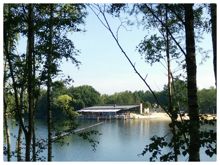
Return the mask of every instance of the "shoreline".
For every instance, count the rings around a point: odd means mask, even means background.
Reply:
[[[131,119],[153,119],[168,120],[172,120],[170,118],[166,113],[162,112],[155,112],[153,113],[152,113],[148,115],[144,115],[131,113],[130,115]]]
[[[169,120],[171,121],[170,117],[164,112],[154,112],[148,115],[144,115],[131,113],[130,115],[131,119],[158,119],[162,121],[163,120]],[[217,116],[212,114],[200,114],[200,118],[202,117],[203,119],[208,120],[213,120],[213,119],[217,120]],[[182,115],[182,119],[185,120],[189,120],[189,116],[188,115],[184,115],[183,117]],[[181,119],[180,117],[179,114],[177,120],[180,121]]]

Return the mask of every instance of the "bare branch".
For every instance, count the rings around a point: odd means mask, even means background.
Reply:
[[[148,75],[147,73],[144,79],[145,81],[146,79],[148,76]]]
[[[98,8],[94,5],[90,4],[86,5],[89,7],[99,20],[104,27],[109,30],[105,23],[103,22],[99,15],[101,12],[101,10],[97,9]],[[96,13],[94,9],[94,8],[100,12],[98,13]]]
[[[167,109],[162,106],[159,101],[153,90],[152,90],[150,86],[138,71],[135,66],[130,59],[127,54],[124,50],[121,45],[117,39],[117,38],[113,32],[111,28],[104,12],[100,10],[100,12],[102,15],[104,19],[106,29],[108,29],[116,43],[120,49],[121,51],[124,55],[134,70],[135,72],[148,88],[152,94],[157,104],[161,106],[166,113],[168,114],[171,119],[172,119],[172,116]]]

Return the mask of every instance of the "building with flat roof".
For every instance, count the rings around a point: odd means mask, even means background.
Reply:
[[[108,105],[104,106],[97,106],[87,107],[77,111],[77,112],[81,113],[83,118],[96,119],[113,119],[111,118],[125,119],[130,118],[130,113],[140,113],[143,111],[139,109],[142,108],[142,105]]]

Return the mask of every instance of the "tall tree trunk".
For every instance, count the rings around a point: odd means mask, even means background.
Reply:
[[[216,12],[217,14],[216,8],[216,4],[210,4],[211,17],[211,21],[212,35],[213,52],[213,65],[214,69],[215,83],[216,87],[217,85],[217,61],[216,62],[217,58],[217,47],[216,49],[217,44],[216,42],[217,38],[216,23]]]
[[[33,101],[33,77],[32,66],[33,54],[34,44],[34,40],[33,17],[33,6],[34,5],[30,4],[28,6],[28,60],[27,58],[28,66],[28,104],[28,133],[26,139],[26,155],[25,157],[26,161],[30,161],[31,159],[30,154],[31,150],[31,146],[33,129],[33,108],[34,110]]]
[[[188,102],[188,108],[190,120],[189,133],[190,138],[189,153],[189,161],[200,161],[200,151],[199,153],[200,147],[199,124],[199,114],[198,110],[197,93],[197,83],[196,76],[197,68],[196,61],[195,48],[194,27],[194,19],[193,4],[186,4],[184,5],[185,13],[185,23],[186,43],[186,60],[187,78],[187,82]]]
[[[16,147],[17,155],[17,161],[22,161],[22,160],[21,153],[22,155],[21,150],[22,136],[22,129],[20,125],[19,124],[18,134]],[[20,97],[20,109],[22,117],[22,121],[23,119],[24,106],[23,95],[24,91],[24,87],[21,88]]]
[[[7,150],[7,161],[11,161],[11,150],[10,135],[10,131],[8,126],[7,113],[7,104],[4,96],[4,126],[6,138]]]
[[[35,120],[33,120],[33,126],[32,139],[33,143],[32,144],[32,155],[33,161],[36,161],[36,140],[35,127]]]
[[[53,4],[50,4],[50,11],[49,34],[49,52],[47,58],[47,67],[48,71],[47,83],[47,110],[48,114],[47,114],[48,132],[48,161],[52,161],[52,120],[51,103],[51,86],[52,82],[51,75],[51,66],[52,62],[53,42],[52,43],[53,37]]]
[[[3,115],[4,119],[4,128],[6,137],[7,153],[7,161],[11,161],[11,150],[10,135],[10,131],[8,125],[8,118],[7,109],[6,94],[6,90],[5,86],[6,80],[6,59],[4,59],[4,82],[3,86],[4,90],[3,88],[4,92],[4,111]]]
[[[33,103],[33,121],[32,125],[33,123],[32,142],[33,140],[32,147],[32,155],[33,161],[36,161],[36,141],[35,126],[35,120],[36,106],[38,98],[37,90],[36,77],[36,60],[35,53],[33,53],[33,81],[34,79],[33,84],[33,100],[34,98]]]
[[[172,79],[171,68],[170,59],[169,46],[170,44],[168,28],[168,20],[167,3],[165,6],[166,10],[165,21],[166,21],[165,26],[166,24],[166,51],[167,63],[168,79],[168,85],[167,83],[168,89],[168,110],[172,115],[172,119],[171,117],[172,123],[175,123],[176,119],[176,117],[174,115],[173,103],[172,98],[173,98],[172,85]],[[175,124],[172,124],[173,143],[174,147],[174,160],[177,161],[178,161],[178,149],[176,141],[176,133]]]
[[[26,139],[27,135],[27,131],[24,125],[24,123],[22,119],[22,116],[20,107],[19,103],[18,94],[17,84],[14,73],[12,59],[11,49],[9,45],[10,45],[10,42],[13,42],[14,39],[13,36],[15,34],[11,34],[14,32],[10,30],[12,29],[11,28],[9,24],[9,26],[5,26],[8,25],[4,23],[4,54],[8,63],[9,69],[9,73],[12,80],[12,86],[14,91],[13,93],[15,101],[15,107],[16,107],[15,111],[16,115],[18,118],[19,123],[19,127],[21,127],[24,133]],[[8,14],[10,14],[10,7],[6,5],[5,10],[7,10]],[[8,23],[9,22],[13,21],[10,18],[12,17],[9,17]]]
[[[33,128],[32,132],[33,130],[32,135],[32,142],[33,140],[32,145],[32,153],[33,161],[36,161],[37,157],[36,156],[36,137],[35,128],[36,130],[35,125],[35,115],[36,111],[35,113],[36,109],[36,105],[34,106],[33,119]]]
[[[18,134],[16,147],[17,157],[17,161],[22,161],[22,160],[21,153],[22,155],[21,150],[21,146],[22,138],[21,140],[22,136],[22,129],[20,125],[19,124]]]

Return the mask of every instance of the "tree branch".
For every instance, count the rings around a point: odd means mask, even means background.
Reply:
[[[129,63],[132,67],[135,72],[148,88],[152,94],[157,104],[161,106],[165,112],[169,115],[170,118],[172,118],[171,114],[167,111],[167,109],[162,106],[159,101],[153,90],[152,90],[150,86],[138,71],[135,66],[130,59],[127,54],[122,47],[117,39],[117,38],[114,34],[112,30],[106,17],[104,12],[100,10],[100,12],[102,15],[104,19],[105,23],[104,26],[105,24],[104,28],[105,26],[108,31],[109,29],[109,31],[119,48],[128,61]],[[95,12],[94,14],[97,16]],[[101,23],[103,24],[103,20]],[[93,9],[92,11],[94,11]]]
[[[167,7],[177,18],[185,27],[185,21],[175,12],[177,11],[174,11],[168,4]]]
[[[168,28],[168,32],[172,39],[176,44],[183,54],[186,56],[186,54],[182,47],[180,45],[176,40]],[[156,19],[160,22],[163,27],[167,27],[166,26],[163,22],[164,21],[161,21],[158,17],[146,3],[145,6]]]

